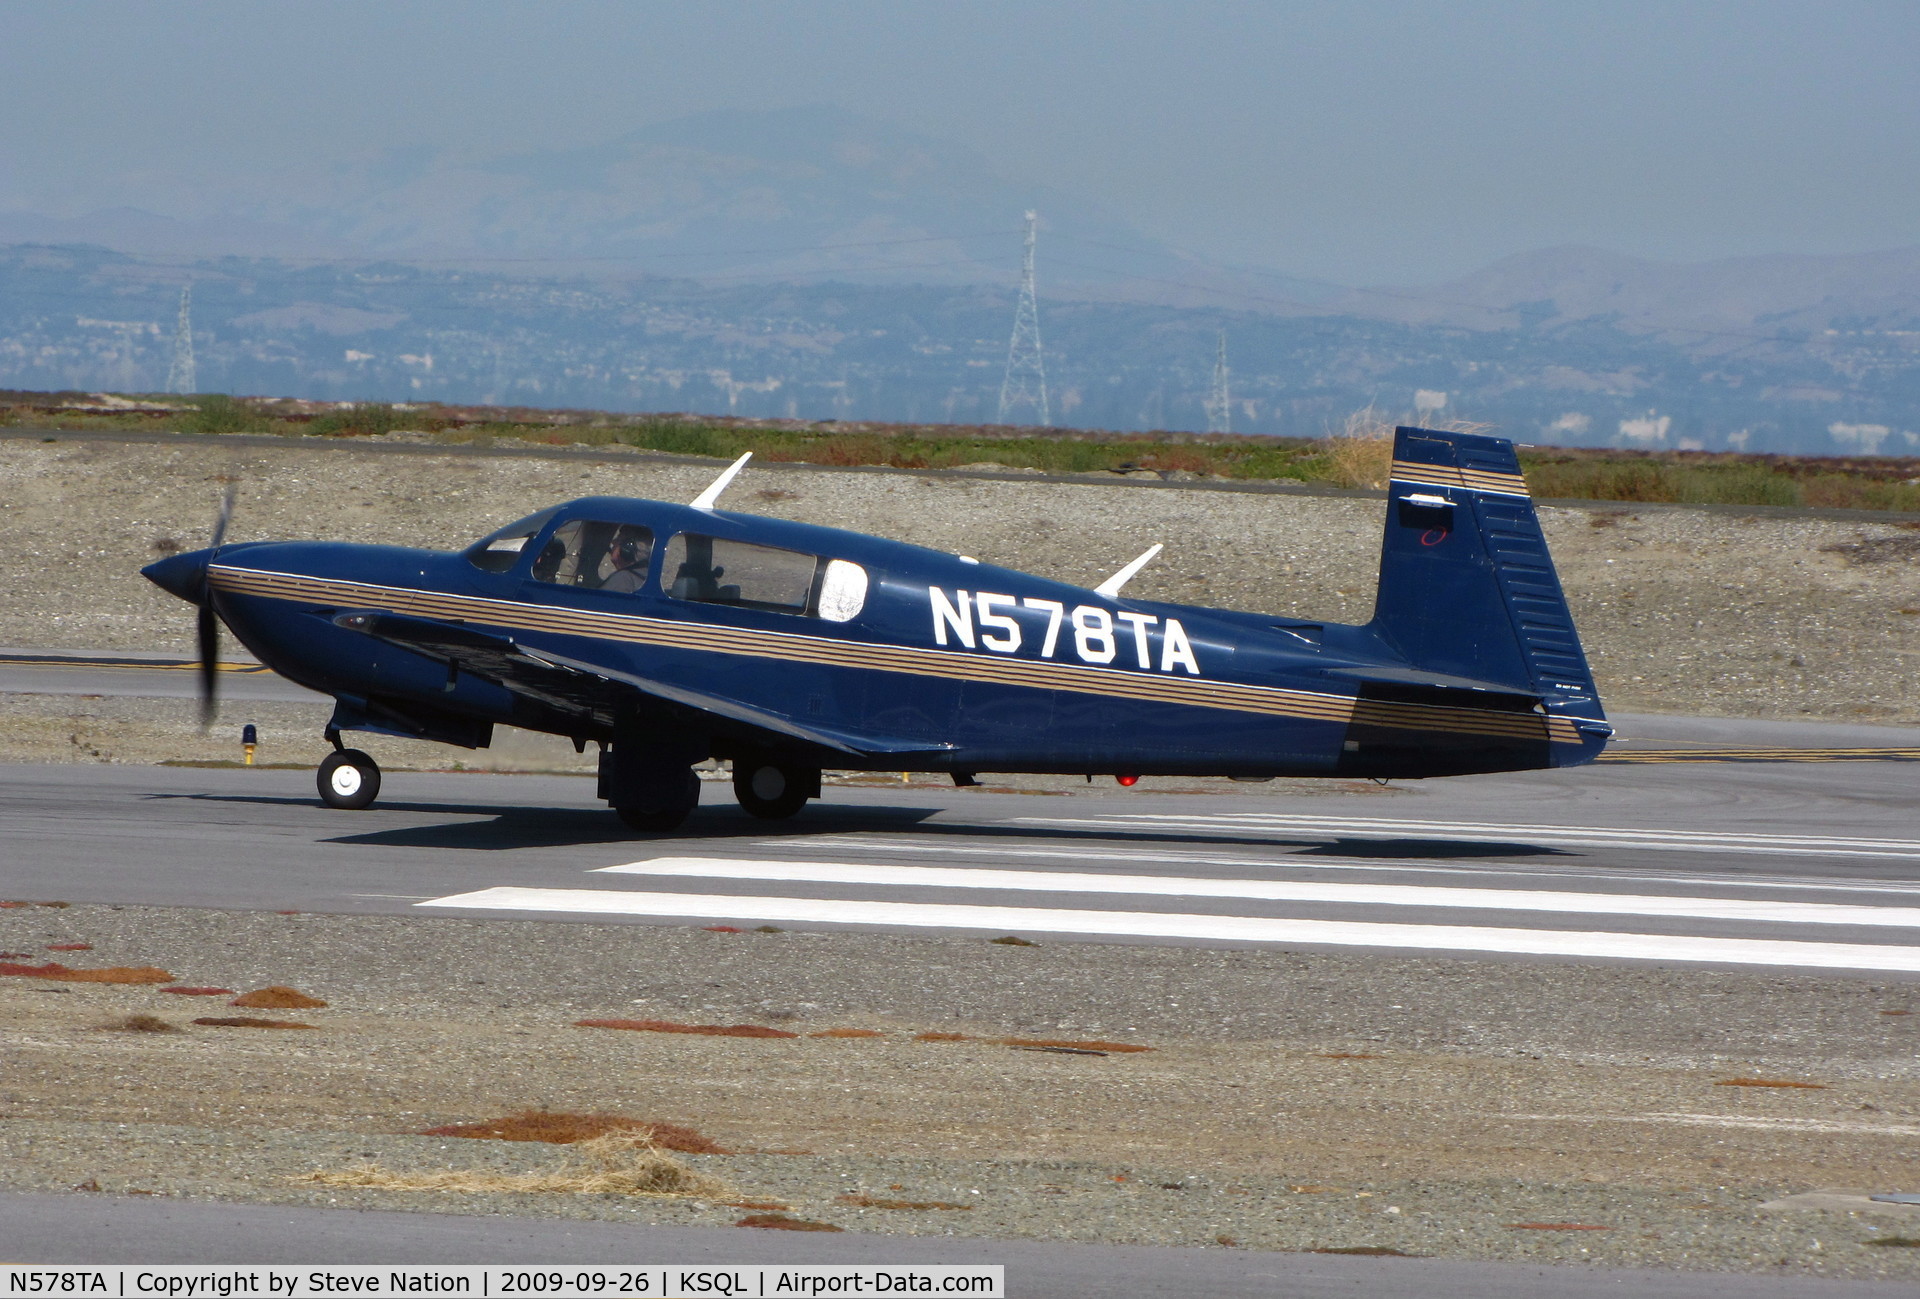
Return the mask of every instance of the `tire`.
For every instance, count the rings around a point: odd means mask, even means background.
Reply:
[[[657,787],[651,791],[645,806],[614,804],[613,809],[625,825],[633,830],[645,833],[665,833],[678,828],[698,805],[702,783],[692,768],[687,768],[677,777],[669,776],[664,788]]]
[[[346,749],[330,754],[318,767],[316,781],[320,797],[327,806],[343,809],[360,809],[371,805],[377,797],[381,786],[381,772],[373,758],[360,750]]]
[[[779,763],[755,761],[736,762],[733,773],[733,788],[740,806],[751,815],[763,819],[776,820],[791,817],[805,806],[817,788],[818,772]]]

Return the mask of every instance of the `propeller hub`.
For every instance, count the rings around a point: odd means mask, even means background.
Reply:
[[[215,552],[213,548],[177,554],[148,565],[141,570],[143,576],[171,594],[194,604],[205,604],[207,595],[207,571]]]

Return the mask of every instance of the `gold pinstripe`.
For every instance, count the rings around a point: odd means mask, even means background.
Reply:
[[[1450,466],[1432,465],[1396,460],[1392,463],[1391,478],[1419,485],[1445,487],[1522,496],[1530,496],[1522,475]]]
[[[218,589],[251,596],[349,608],[375,608],[401,614],[687,650],[968,681],[988,682],[1321,721],[1572,744],[1581,743],[1572,718],[1357,700],[1350,696],[924,648],[874,644],[801,634],[734,628],[636,615],[608,613],[219,565],[209,568],[210,582]]]

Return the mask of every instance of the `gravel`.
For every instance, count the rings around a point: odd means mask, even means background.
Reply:
[[[431,447],[371,447],[317,440],[258,447],[198,438],[127,444],[62,434],[56,443],[0,437],[0,536],[15,576],[0,616],[0,644],[191,651],[192,624],[183,605],[138,578],[137,568],[169,547],[202,545],[227,478],[239,484],[233,540],[296,536],[449,548],[543,505],[589,493],[690,500],[719,466],[564,454],[466,455]],[[1606,701],[1615,711],[1920,723],[1920,700],[1908,686],[1920,642],[1920,549],[1910,528],[1877,517],[1721,507],[1543,506],[1542,517]],[[1076,582],[1095,583],[1157,540],[1168,548],[1129,588],[1151,598],[1358,622],[1371,614],[1382,505],[1376,498],[1300,490],[1211,490],[1222,485],[1076,481],[751,466],[728,492],[730,507],[876,533]]]

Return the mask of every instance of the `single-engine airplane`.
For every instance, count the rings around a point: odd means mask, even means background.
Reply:
[[[599,794],[635,831],[674,829],[699,803],[696,763],[728,759],[739,804],[757,817],[789,817],[819,794],[821,769],[944,772],[965,786],[980,772],[1144,776],[1413,778],[1569,766],[1592,761],[1611,734],[1511,443],[1484,435],[1397,429],[1375,613],[1363,626],[1129,599],[1122,590],[1158,546],[1092,590],[870,535],[716,509],[743,456],[691,504],[588,497],[536,512],[455,552],[303,541],[223,544],[231,497],[209,548],[166,558],[142,570],[155,584],[198,606],[203,698],[210,718],[219,622],[274,671],[337,700],[325,733],[336,749],[318,768],[319,796],[332,807],[364,808],[378,796],[380,768],[339,737],[357,730],[482,749],[501,723],[599,745]]]

